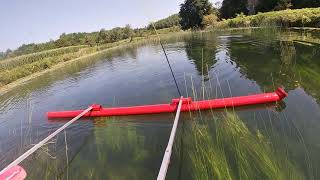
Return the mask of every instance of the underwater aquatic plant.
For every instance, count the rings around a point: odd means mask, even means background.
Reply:
[[[227,112],[222,119],[216,118],[212,121],[204,121],[200,123],[196,121],[193,121],[190,126],[189,140],[189,148],[188,156],[191,161],[190,165],[192,170],[193,179],[303,179],[303,177],[296,167],[285,157],[287,156],[280,151],[276,150],[269,140],[261,133],[259,131],[255,132],[250,131],[246,125],[242,122],[238,116],[234,113]]]

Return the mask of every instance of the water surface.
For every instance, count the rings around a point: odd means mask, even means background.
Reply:
[[[165,40],[165,46],[183,96],[192,96],[195,100],[222,97],[238,96],[273,91],[278,87],[283,87],[290,94],[283,102],[270,106],[254,106],[234,109],[251,132],[261,132],[271,143],[284,145],[287,159],[306,179],[319,179],[320,157],[318,153],[320,149],[320,113],[319,109],[320,91],[320,46],[315,40],[320,36],[320,32],[265,30],[267,29],[257,29],[232,32],[195,33]],[[84,109],[95,102],[106,107],[117,106],[127,106],[170,102],[172,98],[179,97],[160,46],[155,43],[148,43],[111,51],[98,58],[79,61],[30,81],[0,97],[0,168],[4,168],[9,163],[28,149],[58,128],[67,121],[47,121],[46,111],[73,109]],[[22,163],[29,175],[30,179],[46,178],[53,179],[155,179],[157,175],[173,122],[174,114],[152,115],[83,119],[75,123],[53,140]],[[183,127],[194,121],[209,120],[224,112],[220,110],[182,114],[167,179],[195,179],[192,163],[188,157],[189,151],[188,139]]]

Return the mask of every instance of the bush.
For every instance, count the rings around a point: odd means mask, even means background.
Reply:
[[[219,27],[228,27],[232,28],[241,27],[248,27],[267,26],[271,26],[294,27],[320,27],[320,8],[305,8],[307,9],[288,10],[278,11],[263,13],[259,13],[256,15],[248,16],[240,15],[235,18],[221,21],[218,24]]]
[[[208,27],[215,27],[217,25],[218,21],[218,17],[214,14],[210,14],[203,17],[203,23],[202,21],[203,26]]]

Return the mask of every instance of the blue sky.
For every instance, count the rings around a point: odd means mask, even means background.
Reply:
[[[146,25],[151,21],[166,17],[179,11],[179,5],[185,1],[183,0],[96,0],[0,0],[0,51],[4,51],[8,48],[14,49],[23,44],[35,42],[45,42],[51,39],[56,39],[64,32],[68,33],[75,32],[86,32],[97,31],[102,28],[109,29],[113,27],[129,24],[133,27],[142,27]],[[209,0],[212,2],[218,1],[216,0]]]

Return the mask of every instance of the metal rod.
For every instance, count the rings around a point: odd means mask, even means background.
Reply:
[[[179,120],[180,113],[182,104],[182,99],[183,97],[181,96],[178,106],[174,122],[171,132],[167,147],[165,151],[165,152],[160,169],[157,179],[158,180],[165,180],[166,175],[170,161],[172,151],[172,147],[174,142],[176,132]]]

